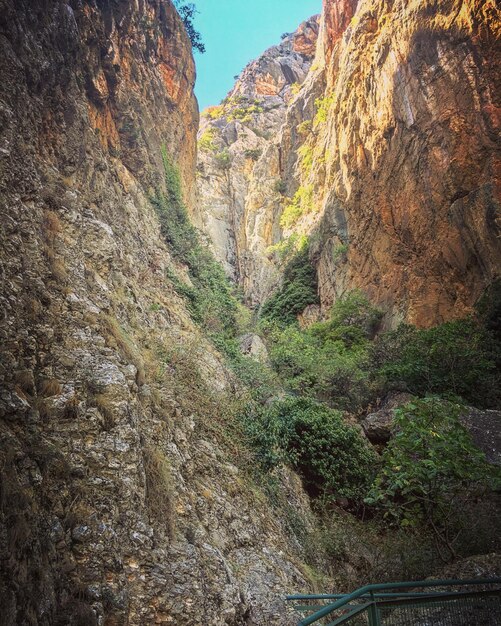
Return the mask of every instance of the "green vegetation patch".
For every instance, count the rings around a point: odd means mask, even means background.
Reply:
[[[292,198],[286,205],[280,218],[280,225],[284,228],[289,229],[294,226],[302,215],[312,212],[314,208],[313,197],[313,185],[309,185],[305,186],[300,186]]]
[[[375,455],[371,448],[364,440],[356,428],[348,425],[344,422],[340,413],[308,398],[288,397],[274,402],[262,411],[258,418],[251,422],[249,428],[261,461],[266,467],[271,468],[281,462],[286,462],[300,473],[307,489],[312,496],[330,500],[345,498],[358,502],[366,495],[372,481]]]
[[[231,336],[235,333],[237,311],[238,305],[231,286],[221,266],[214,258],[211,252],[200,240],[198,233],[191,223],[181,195],[180,179],[177,171],[164,150],[163,155],[165,173],[166,193],[158,192],[152,201],[160,222],[161,231],[171,252],[176,259],[188,267],[191,284],[183,281],[172,269],[167,273],[177,292],[186,298],[193,318],[209,333],[221,333]]]
[[[318,303],[316,271],[309,258],[308,246],[305,246],[297,252],[285,268],[282,287],[269,299],[265,303],[261,310],[261,317],[265,320],[278,322],[284,324],[294,322],[298,314],[302,312],[307,305]]]

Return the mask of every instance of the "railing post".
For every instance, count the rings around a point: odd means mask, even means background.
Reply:
[[[371,604],[368,611],[369,622],[369,626],[381,626],[380,614],[377,606],[376,599],[372,590],[370,593],[371,600]]]

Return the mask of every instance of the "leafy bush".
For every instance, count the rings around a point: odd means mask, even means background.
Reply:
[[[334,96],[333,95],[327,96],[315,100],[315,106],[317,107],[317,111],[314,119],[314,123],[317,124],[326,123],[327,119],[330,108],[334,101]]]
[[[375,454],[356,429],[344,423],[341,414],[310,399],[289,397],[274,402],[249,424],[251,437],[258,450],[260,460],[266,467],[271,468],[281,462],[287,463],[300,473],[310,494],[332,500],[346,498],[358,502],[365,496],[372,480]]]
[[[347,349],[342,341],[323,341],[307,330],[302,332],[295,324],[283,329],[276,329],[271,334],[270,358],[281,377],[285,386],[292,392],[324,402],[335,408],[356,411],[368,400],[367,354],[365,349]]]
[[[303,215],[312,211],[314,207],[313,202],[313,185],[308,185],[306,186],[300,186],[292,198],[285,207],[280,219],[280,225],[284,228],[291,228],[299,219]]]
[[[226,148],[214,155],[214,158],[218,167],[221,169],[226,170],[230,168],[231,164],[231,153]]]
[[[334,262],[338,261],[340,258],[344,257],[347,253],[349,248],[348,244],[344,243],[342,243],[333,247],[332,254],[332,258]]]
[[[307,144],[304,144],[298,148],[297,153],[299,160],[301,171],[306,177],[311,171],[313,164],[313,147]]]
[[[489,408],[499,404],[501,383],[500,374],[496,364],[496,343],[492,334],[474,319],[467,318],[444,323],[434,328],[421,330],[407,325],[402,325],[396,330],[382,335],[374,345],[372,356],[381,384],[386,387],[405,384],[409,390],[416,395],[435,394],[453,394],[474,405]]]
[[[472,494],[487,488],[495,488],[501,486],[501,470],[487,463],[482,452],[475,447],[467,430],[462,426],[459,418],[463,407],[457,404],[431,397],[409,403],[395,411],[394,436],[383,454],[383,465],[373,485],[366,502],[382,509],[387,517],[404,525],[414,526],[423,523],[432,527],[439,541],[443,542],[453,553],[453,546],[447,535],[447,529],[452,511],[456,509],[462,500],[467,501]]]
[[[258,148],[256,149],[246,149],[244,153],[246,158],[249,158],[253,160],[253,161],[257,161],[260,156],[262,153],[262,149]]]
[[[287,186],[286,185],[285,181],[281,179],[279,179],[275,181],[273,188],[274,191],[282,195],[286,193]]]
[[[372,306],[364,294],[356,289],[337,299],[332,308],[329,322],[315,324],[311,326],[310,332],[324,342],[329,341],[341,341],[349,348],[355,345],[366,344],[367,340],[373,338],[379,326],[383,313],[379,310]]]
[[[304,249],[308,244],[308,236],[304,234],[292,233],[290,236],[268,247],[266,250],[267,255],[277,254],[280,261],[283,262],[288,262],[296,252]]]
[[[272,321],[276,321],[283,324],[289,324],[295,321],[297,316],[307,305],[318,303],[316,271],[310,260],[307,246],[297,252],[285,268],[282,287],[269,299],[265,303],[261,310],[261,318]]]
[[[373,336],[382,314],[373,307],[360,292],[355,291],[338,300],[332,310],[329,321],[312,324],[307,330],[301,330],[295,324],[285,328],[277,327],[269,331],[270,349],[271,360],[289,390],[325,402],[330,406],[337,408],[358,411],[371,397],[370,372],[370,362],[368,356],[369,339]]]
[[[305,135],[309,133],[311,129],[312,125],[312,120],[305,120],[299,124],[296,128],[297,132],[301,135]]]
[[[213,106],[209,106],[202,112],[202,116],[212,120],[216,120],[221,118],[224,116],[225,110],[223,105],[217,105]]]
[[[214,140],[218,137],[218,131],[216,127],[208,127],[203,131],[198,140],[198,148],[205,151],[214,152],[217,150],[217,145]]]
[[[261,113],[264,109],[259,105],[259,101],[247,101],[243,98],[244,105],[233,108],[228,112],[227,117],[228,121],[237,120],[243,123],[247,123],[251,121],[253,115]]]

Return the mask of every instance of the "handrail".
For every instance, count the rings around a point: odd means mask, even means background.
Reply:
[[[318,611],[300,621],[298,626],[307,626],[324,617],[336,610],[345,607],[350,602],[368,594],[376,595],[373,592],[384,591],[394,589],[408,589],[418,587],[437,587],[441,586],[495,584],[501,583],[501,578],[480,579],[479,578],[462,580],[454,579],[415,581],[411,581],[388,583],[372,584],[366,585],[351,593],[343,595],[335,602],[327,605]],[[330,599],[340,594],[332,594],[330,598],[328,594],[319,594],[307,596],[301,594],[285,596],[287,600],[323,599]]]

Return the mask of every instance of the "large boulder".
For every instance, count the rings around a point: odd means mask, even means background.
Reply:
[[[388,394],[383,402],[382,406],[378,411],[368,414],[362,422],[362,427],[365,434],[372,444],[386,444],[391,438],[394,415],[394,410],[410,401],[413,398],[411,394],[403,392]]]

